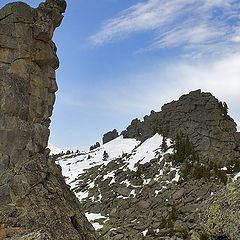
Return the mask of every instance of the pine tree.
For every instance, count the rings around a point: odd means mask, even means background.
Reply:
[[[162,152],[166,152],[168,147],[167,144],[166,136],[165,138],[164,136],[162,142],[161,146],[161,150]]]
[[[107,161],[107,160],[109,157],[108,153],[105,151],[104,150],[103,156],[103,160],[106,161]]]
[[[175,144],[174,148],[175,148],[174,156],[174,160],[178,163],[183,163],[185,160],[190,158],[192,160],[198,160],[198,159],[193,146],[188,137],[184,137],[182,133],[183,132],[178,132],[176,136]]]

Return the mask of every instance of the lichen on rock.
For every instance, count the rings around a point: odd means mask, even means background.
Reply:
[[[220,191],[213,196],[205,202],[204,206],[201,210],[200,215],[201,224],[203,227],[209,234],[217,239],[222,237],[233,240],[240,239],[240,195],[239,188],[240,182],[239,181],[230,183]]]

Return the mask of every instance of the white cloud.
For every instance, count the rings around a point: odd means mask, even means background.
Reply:
[[[230,109],[230,113],[236,120],[240,119],[239,105],[240,99],[240,83],[239,79],[240,75],[240,53],[226,58],[212,60],[207,62],[201,61],[197,63],[190,61],[181,61],[172,63],[168,65],[157,64],[150,69],[145,69],[142,72],[134,73],[116,78],[115,84],[107,85],[91,91],[92,100],[87,102],[83,99],[79,99],[79,93],[75,95],[71,93],[71,99],[65,103],[79,107],[84,111],[90,111],[103,112],[106,114],[122,116],[130,116],[135,115],[140,117],[148,113],[152,109],[158,111],[162,105],[175,99],[177,99],[183,94],[196,89],[201,89],[206,92],[210,92],[221,101],[226,101]]]
[[[217,50],[225,54],[226,50],[231,53],[236,51],[240,44],[239,27],[239,21],[240,7],[236,0],[150,0],[146,2],[138,3],[121,12],[115,17],[106,21],[101,27],[99,31],[94,35],[89,38],[94,45],[99,45],[119,39],[125,38],[134,33],[146,31],[153,31],[155,36],[151,44],[146,48],[156,48],[175,47],[179,46],[189,50],[190,49],[210,50],[212,46],[214,51],[219,47]],[[229,46],[233,47],[231,50]]]
[[[119,105],[117,109],[122,109],[131,112],[137,109],[142,112],[148,112],[152,106],[157,111],[162,104],[177,98],[181,95],[195,89],[201,89],[204,91],[210,92],[221,100],[229,103],[230,111],[234,116],[240,117],[238,105],[240,101],[240,93],[239,95],[240,83],[239,79],[240,73],[240,55],[233,55],[226,58],[211,61],[206,64],[203,62],[199,63],[183,62],[173,63],[168,66],[155,66],[151,71],[133,76],[128,77],[133,81],[135,86],[129,88],[127,87],[121,90],[126,93],[123,100],[120,95],[115,100]]]
[[[240,43],[240,26],[238,26],[234,29],[234,33],[231,39],[231,41],[236,43]]]

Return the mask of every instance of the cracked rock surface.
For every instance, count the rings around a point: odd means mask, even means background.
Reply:
[[[133,120],[127,129],[122,133],[124,137],[132,137],[142,141],[152,136],[158,131],[163,132],[170,138],[174,139],[179,131],[189,138],[195,149],[202,163],[213,164],[217,163],[219,166],[223,166],[233,161],[236,161],[240,159],[240,133],[237,132],[236,127],[237,126],[233,119],[228,114],[228,108],[226,104],[218,101],[211,93],[200,92],[202,90],[196,90],[182,96],[176,101],[166,104],[162,107],[161,111],[157,112],[152,111],[149,116],[145,116],[143,122],[137,119]]]
[[[37,239],[58,239],[85,240],[100,239],[95,236],[94,229],[84,216],[78,201],[74,194],[70,191],[61,174],[61,170],[49,157],[48,145],[50,117],[52,113],[57,88],[55,72],[59,65],[59,61],[56,55],[56,46],[51,40],[56,27],[60,26],[67,3],[63,0],[47,0],[35,9],[21,2],[11,3],[0,9],[0,194],[0,239],[24,240]]]

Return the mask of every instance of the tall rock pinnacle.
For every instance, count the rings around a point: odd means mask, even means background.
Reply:
[[[92,240],[97,239],[94,230],[83,214],[78,201],[64,181],[59,168],[49,157],[48,142],[50,118],[55,100],[55,93],[57,89],[55,70],[60,66],[56,53],[56,46],[51,40],[56,27],[60,26],[67,3],[63,0],[47,0],[35,9],[21,2],[8,4],[0,10],[0,239],[25,239]]]

